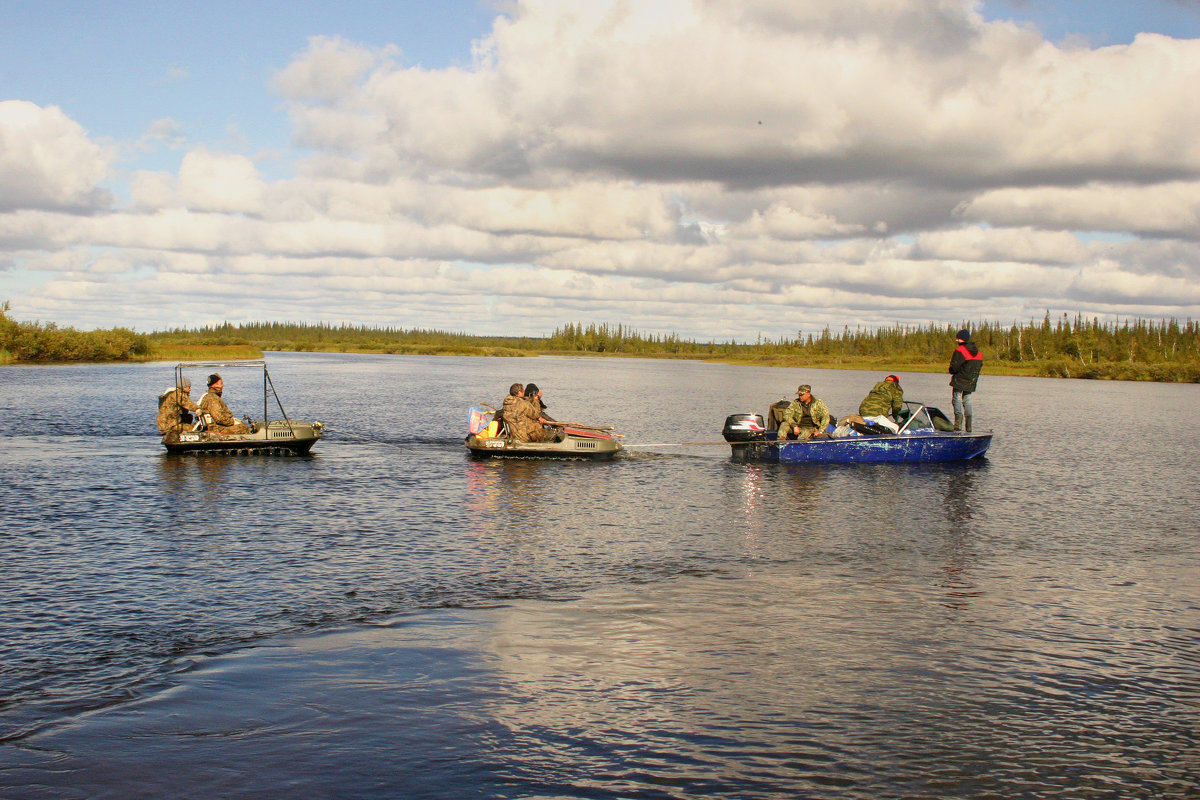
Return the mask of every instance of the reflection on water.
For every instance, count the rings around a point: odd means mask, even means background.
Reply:
[[[564,465],[535,460],[503,459],[504,460],[472,461],[467,467],[467,502],[468,516],[478,524],[490,527],[500,520],[518,524],[536,519],[540,507],[555,490],[551,475],[553,470]],[[587,467],[592,465],[569,465]]]
[[[329,421],[331,433],[308,458],[171,457],[161,451],[146,404],[163,380],[150,366],[87,371],[96,406],[113,409],[111,437],[58,408],[82,373],[54,369],[6,372],[0,383],[1,586],[6,598],[0,642],[0,794],[20,796],[574,797],[1188,797],[1195,783],[1184,779],[1200,746],[1193,720],[1200,689],[1195,597],[1200,596],[1200,469],[1184,437],[1148,429],[1140,447],[1112,460],[1110,438],[1074,425],[1121,405],[1162,417],[1195,404],[1197,388],[988,378],[976,401],[978,418],[1000,430],[988,460],[956,465],[770,465],[734,463],[723,445],[625,451],[612,462],[471,461],[462,445],[463,409],[513,382],[511,360],[271,354],[271,373],[295,415]],[[852,407],[877,376],[850,371],[782,370],[640,360],[537,359],[538,383],[552,393],[559,416],[617,423],[628,442],[711,442],[728,412],[764,406],[780,387],[811,381],[837,407]],[[905,375],[906,395],[941,397],[944,376]],[[1145,488],[1170,478],[1170,502],[1148,502]],[[1060,457],[1068,452],[1106,469],[1081,472]],[[1036,430],[1023,411],[1041,407]]]
[[[948,520],[957,525],[967,525],[975,516],[974,506],[976,502],[976,473],[989,467],[986,459],[958,465],[951,465],[944,467],[945,475],[943,494],[943,502]]]

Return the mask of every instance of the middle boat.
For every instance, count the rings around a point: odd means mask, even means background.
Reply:
[[[558,433],[554,440],[541,442],[521,441],[512,436],[502,419],[492,419],[494,413],[474,406],[469,413],[468,427],[470,431],[464,441],[472,457],[480,459],[508,458],[537,459],[605,460],[613,457],[624,448],[611,428],[603,428],[574,423],[552,422],[551,426],[557,429]]]

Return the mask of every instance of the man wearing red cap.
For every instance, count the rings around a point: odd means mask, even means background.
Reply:
[[[876,423],[896,433],[900,428],[888,415],[900,421],[904,415],[903,392],[899,384],[899,377],[889,374],[884,380],[876,384],[859,406],[859,415],[867,421]]]

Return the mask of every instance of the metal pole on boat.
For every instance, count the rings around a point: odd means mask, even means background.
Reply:
[[[278,406],[291,434],[295,439],[295,435],[291,422],[286,413],[278,396],[273,387],[273,382],[270,381],[269,374],[264,365],[264,376],[265,384],[269,384],[272,393],[275,397]],[[264,395],[264,408],[266,405],[265,393]],[[264,422],[266,417],[264,412]]]

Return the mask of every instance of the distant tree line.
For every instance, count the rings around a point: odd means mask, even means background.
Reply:
[[[487,337],[417,328],[407,329],[348,324],[280,322],[252,322],[235,325],[229,323],[192,329],[177,329],[149,334],[152,345],[159,347],[182,346],[192,344],[219,346],[246,344],[265,350],[384,353],[389,354],[424,354],[501,355],[524,356],[541,349],[542,339],[505,337]]]
[[[6,302],[0,310],[0,362],[31,362],[141,360],[197,357],[194,352],[268,350],[498,356],[568,353],[709,359],[790,366],[851,367],[922,370],[942,369],[948,361],[957,329],[968,328],[984,356],[989,372],[1084,378],[1200,382],[1200,324],[1192,321],[1130,319],[1107,323],[1077,315],[1007,325],[991,322],[892,326],[873,329],[844,327],[750,342],[700,342],[673,334],[646,334],[626,325],[567,323],[547,337],[491,337],[418,328],[409,329],[348,324],[268,322],[217,325],[140,334],[124,328],[82,332],[48,323],[19,323],[10,319]]]
[[[831,330],[774,339],[759,338],[755,343],[696,342],[673,335],[645,335],[625,326],[568,324],[556,329],[547,341],[546,349],[554,351],[664,355],[833,366],[872,364],[904,366],[939,365],[947,362],[957,331],[966,327],[987,361],[995,367],[1019,373],[1061,377],[1200,382],[1200,323],[1135,319],[1109,323],[1064,314],[1053,322],[1048,312],[1040,322],[1005,325],[993,322],[939,324]]]

